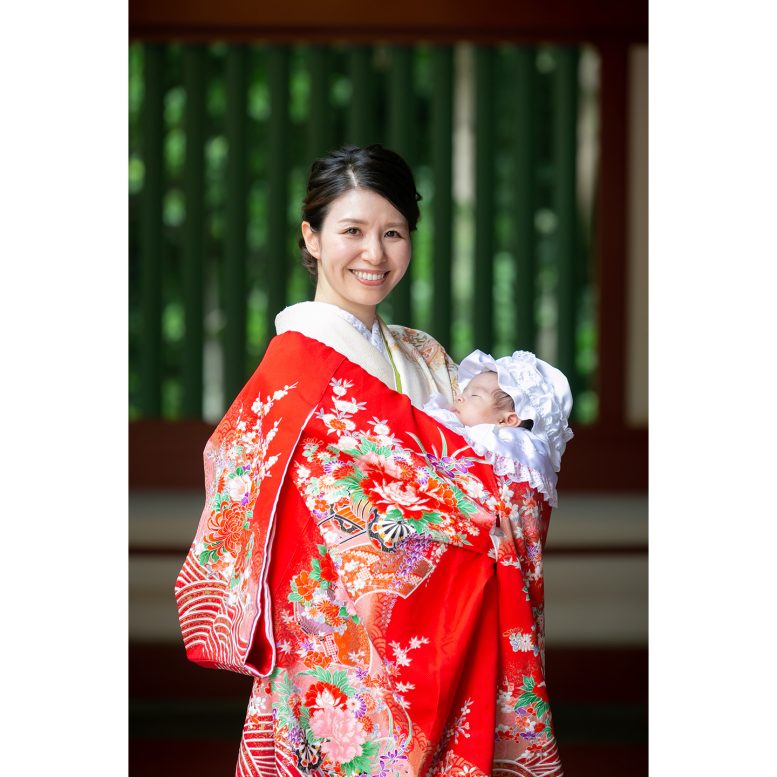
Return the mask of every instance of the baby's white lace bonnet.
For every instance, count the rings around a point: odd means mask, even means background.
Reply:
[[[554,470],[558,472],[567,441],[573,437],[573,432],[567,425],[572,406],[572,397],[568,381],[561,371],[527,351],[516,351],[512,355],[496,359],[479,350],[475,350],[460,363],[458,370],[459,387],[462,391],[472,378],[485,371],[497,372],[498,386],[512,397],[515,407],[515,412],[522,420],[531,419],[533,423],[532,433],[546,443]]]

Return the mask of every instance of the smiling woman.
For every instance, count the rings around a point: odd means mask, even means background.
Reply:
[[[315,300],[287,307],[276,316],[276,332],[261,363],[209,440],[205,453],[207,495],[200,525],[175,587],[187,657],[200,664],[255,676],[236,772],[241,777],[277,774],[348,775],[538,775],[559,777],[561,772],[544,675],[544,631],[541,550],[530,538],[546,536],[550,507],[528,482],[504,482],[459,436],[419,410],[434,392],[453,401],[457,368],[437,342],[424,332],[384,323],[376,309],[407,271],[420,200],[409,168],[398,155],[380,146],[340,148],[312,165],[301,225],[303,262],[317,279]]]
[[[296,331],[333,348],[393,389],[408,396],[415,407],[421,407],[431,393],[439,392],[452,399],[455,366],[439,344],[423,332],[400,326],[387,326],[377,314],[377,307],[399,283],[408,268],[412,252],[411,236],[420,217],[419,200],[413,174],[402,157],[378,144],[363,147],[345,146],[312,163],[302,214],[300,246],[303,263],[316,281],[315,301],[290,306],[276,316],[276,332]]]

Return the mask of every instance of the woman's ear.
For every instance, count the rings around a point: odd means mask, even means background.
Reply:
[[[301,228],[302,234],[308,253],[316,259],[320,259],[320,244],[319,235],[312,227],[309,222],[303,221],[301,224]]]

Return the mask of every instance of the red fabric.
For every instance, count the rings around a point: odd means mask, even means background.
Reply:
[[[176,586],[187,655],[197,663],[268,677],[257,679],[251,696],[236,774],[457,775],[561,775],[544,681],[541,554],[550,509],[527,484],[501,483],[454,432],[449,431],[332,349],[292,332],[273,339],[262,364],[228,412],[206,448],[207,501],[198,532]],[[310,375],[299,375],[302,365],[314,365]]]

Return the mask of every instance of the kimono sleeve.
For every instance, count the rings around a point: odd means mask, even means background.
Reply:
[[[234,402],[208,442],[204,454],[206,489],[206,500],[195,538],[175,584],[175,591],[182,634],[188,658],[195,663],[256,676],[267,676],[275,666],[275,646],[272,633],[271,600],[267,577],[273,546],[278,500],[294,450],[304,428],[343,356],[292,331],[273,338],[259,367]],[[301,372],[300,365],[315,364],[315,370]]]

